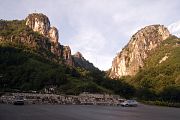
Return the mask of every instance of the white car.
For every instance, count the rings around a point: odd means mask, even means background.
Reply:
[[[138,104],[139,103],[135,100],[127,100],[123,102],[122,101],[121,106],[125,107],[132,106],[136,107]]]

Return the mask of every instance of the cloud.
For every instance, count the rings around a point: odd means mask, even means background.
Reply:
[[[168,26],[168,28],[171,34],[176,35],[178,37],[180,37],[180,21],[176,21],[178,22],[173,23]]]
[[[106,54],[104,53],[103,53],[106,46],[105,45],[106,38],[102,34],[101,32],[95,29],[88,27],[90,28],[81,28],[77,34],[72,37],[69,44],[70,44],[73,49],[72,50],[73,54],[74,53],[78,51],[82,52],[82,53],[86,59],[91,60],[95,65],[99,67],[100,65],[99,66],[102,56],[105,58]],[[101,66],[102,69],[106,67]]]
[[[79,33],[73,37],[72,36],[71,43],[72,45],[78,49],[80,49],[87,52],[97,52],[101,51],[104,47],[105,43],[104,44],[105,39],[102,34],[98,31],[97,31],[94,29],[81,29],[83,30],[79,31]]]

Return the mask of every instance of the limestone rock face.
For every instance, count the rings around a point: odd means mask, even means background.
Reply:
[[[49,31],[49,37],[51,41],[51,42],[55,43],[59,43],[58,42],[59,37],[57,28],[53,27],[51,27]]]
[[[56,44],[52,42],[51,43],[51,51],[55,56],[60,57],[62,56],[63,46],[62,46],[58,43]]]
[[[35,31],[49,38],[50,40],[50,42],[56,43],[57,45],[59,37],[57,28],[53,27],[50,26],[50,22],[47,16],[44,15],[40,13],[32,13],[34,14],[29,14],[27,18],[26,19],[26,25],[33,29],[33,31]]]
[[[40,34],[44,35],[48,35],[48,32],[50,28],[50,22],[47,16],[46,16],[42,14],[34,13],[33,14],[29,14],[27,18],[26,19],[26,25],[28,25],[31,29],[32,27],[33,31],[39,32]]]
[[[71,66],[73,66],[73,62],[71,54],[71,50],[69,46],[63,46],[63,57],[66,63],[67,64]]]
[[[50,43],[50,51],[58,58],[63,58],[66,64],[72,66],[73,64],[72,58],[71,55],[71,50],[69,46],[66,46],[60,45],[59,41],[58,43],[59,38],[59,34],[57,28],[53,27],[51,27],[50,22],[47,16],[44,15],[40,13],[32,13],[34,14],[29,14],[27,18],[26,19],[26,25],[30,27],[34,31],[35,31],[48,38]]]
[[[9,21],[1,20],[0,23],[0,31],[7,30],[11,29],[11,32],[7,35],[5,35],[1,34],[0,37],[0,42],[3,43],[7,43],[5,42],[12,43],[16,43],[24,45],[29,48],[35,50],[41,49],[43,51],[49,51],[51,49],[51,45],[48,38],[43,36],[43,35],[38,36],[38,37],[33,34],[31,29],[31,32],[30,29],[26,29],[24,28],[26,28],[25,23],[24,25],[24,21],[20,21],[18,20],[14,21],[10,21],[9,23]],[[19,25],[19,24],[23,25],[20,27],[26,30],[20,31],[17,32],[19,33],[13,34],[10,33],[16,31],[17,33],[16,29],[18,29]],[[41,52],[42,54],[44,53],[42,52]]]
[[[75,67],[77,66],[78,67],[95,68],[92,63],[90,63],[86,60],[84,58],[80,52],[78,52],[75,56],[71,55],[71,50],[69,46],[65,46],[60,44],[59,41],[59,34],[57,28],[51,26],[49,19],[46,15],[39,13],[32,13],[27,16],[25,20],[8,22],[9,21],[0,20],[0,31],[7,30],[11,30],[10,34],[6,35],[1,34],[0,37],[0,44],[12,43],[14,44],[18,43],[18,45],[21,45],[29,50],[29,49],[34,52],[48,60],[61,64],[64,63],[69,66]],[[18,31],[18,34],[11,34],[11,32],[13,33],[19,25],[22,25],[23,29],[22,31]]]
[[[149,52],[155,48],[164,40],[170,36],[170,34],[167,28],[162,25],[151,25],[144,28],[143,28],[133,35],[128,44],[123,48],[121,52],[117,54],[112,63],[112,67],[111,67],[109,76],[112,78],[120,78],[120,77],[129,75],[131,76],[136,74],[139,70],[141,68],[144,66],[144,61],[148,56]]]

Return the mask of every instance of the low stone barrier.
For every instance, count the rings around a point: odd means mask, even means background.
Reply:
[[[48,94],[44,94],[26,93],[13,93],[9,94],[4,94],[4,95],[0,97],[0,103],[9,104],[13,104],[13,102],[15,98],[15,96],[23,96],[25,104],[65,104],[82,105],[101,105],[116,106],[120,104],[120,101],[121,103],[123,99],[119,98],[121,97],[117,95],[99,94],[93,94],[83,93],[78,96],[70,95],[66,95]]]

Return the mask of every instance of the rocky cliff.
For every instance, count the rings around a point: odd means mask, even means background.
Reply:
[[[57,28],[53,27],[52,28],[49,20],[48,17],[42,14],[34,13],[33,14],[29,14],[27,18],[25,19],[26,23],[26,25],[30,27],[33,31],[37,32],[46,37],[49,38],[49,41],[51,45],[51,51],[55,56],[59,58],[63,58],[66,64],[72,66],[73,64],[72,58],[71,55],[71,51],[70,47],[61,45],[59,42],[59,34]]]
[[[0,43],[11,44],[15,44],[19,46],[27,47],[30,51],[34,51],[40,55],[48,59],[48,60],[52,60],[59,63],[65,62],[64,63],[70,66],[81,67],[85,68],[89,70],[92,69],[96,69],[93,65],[93,64],[84,59],[80,53],[76,54],[75,56],[71,54],[71,49],[69,46],[65,46],[59,43],[59,35],[58,30],[56,27],[52,27],[50,23],[49,19],[46,15],[39,13],[32,13],[27,16],[26,19],[21,21],[17,20],[10,21],[0,20]],[[80,55],[81,56],[76,56],[76,55]]]
[[[86,92],[101,93],[109,93],[112,91],[104,85],[101,85],[99,80],[105,81],[104,73],[100,71],[94,71],[97,74],[92,74],[93,71],[86,71],[87,67],[84,70],[84,62],[86,67],[88,63],[80,53],[74,56],[71,55],[71,50],[69,46],[65,46],[59,43],[59,38],[58,31],[55,27],[51,27],[49,19],[45,15],[34,13],[36,14],[31,14],[24,20],[0,20],[0,83],[0,91],[18,91],[30,91],[34,90],[39,91],[43,91],[47,89],[53,89],[53,93],[55,92],[59,94],[79,94],[84,91],[84,88],[87,88]],[[80,69],[76,69],[76,67],[83,67]],[[90,67],[94,67],[92,63]],[[77,60],[75,62],[74,58]],[[79,61],[77,65],[77,61]]]
[[[123,76],[127,76],[129,75],[131,76],[136,74],[139,70],[141,68],[144,66],[144,61],[148,56],[148,55],[150,52],[151,51],[159,45],[160,45],[162,41],[163,41],[170,36],[170,34],[167,28],[162,25],[151,25],[144,28],[143,28],[133,35],[128,44],[123,48],[121,52],[117,54],[112,63],[112,67],[111,67],[109,76],[112,78],[119,78]]]
[[[3,44],[7,44],[16,45],[22,48],[23,47],[25,47],[31,50],[32,51],[36,51],[41,54],[46,54],[44,53],[51,50],[51,44],[48,38],[33,31],[32,29],[25,25],[25,21],[23,19],[22,21],[16,20],[10,21],[0,20],[0,45]]]
[[[27,18],[26,19],[26,25],[28,25],[31,29],[32,27],[33,31],[39,32],[41,34],[46,36],[46,34],[47,36],[50,29],[50,22],[48,18],[48,17],[43,14],[33,13],[34,14],[29,14]]]
[[[67,65],[75,66],[76,67],[80,67],[84,68],[88,70],[93,70],[97,69],[97,68],[93,66],[94,65],[85,59],[84,58],[80,52],[78,52],[74,55],[72,57],[71,52],[71,50],[69,46],[65,46],[61,45],[58,41],[59,41],[59,36],[57,28],[53,27],[51,27],[50,22],[47,16],[46,16],[42,14],[32,13],[34,14],[30,14],[26,19],[26,25],[33,29],[33,31],[37,32],[46,37],[49,38],[51,45],[51,52],[55,54],[56,56],[61,57],[62,57]]]

